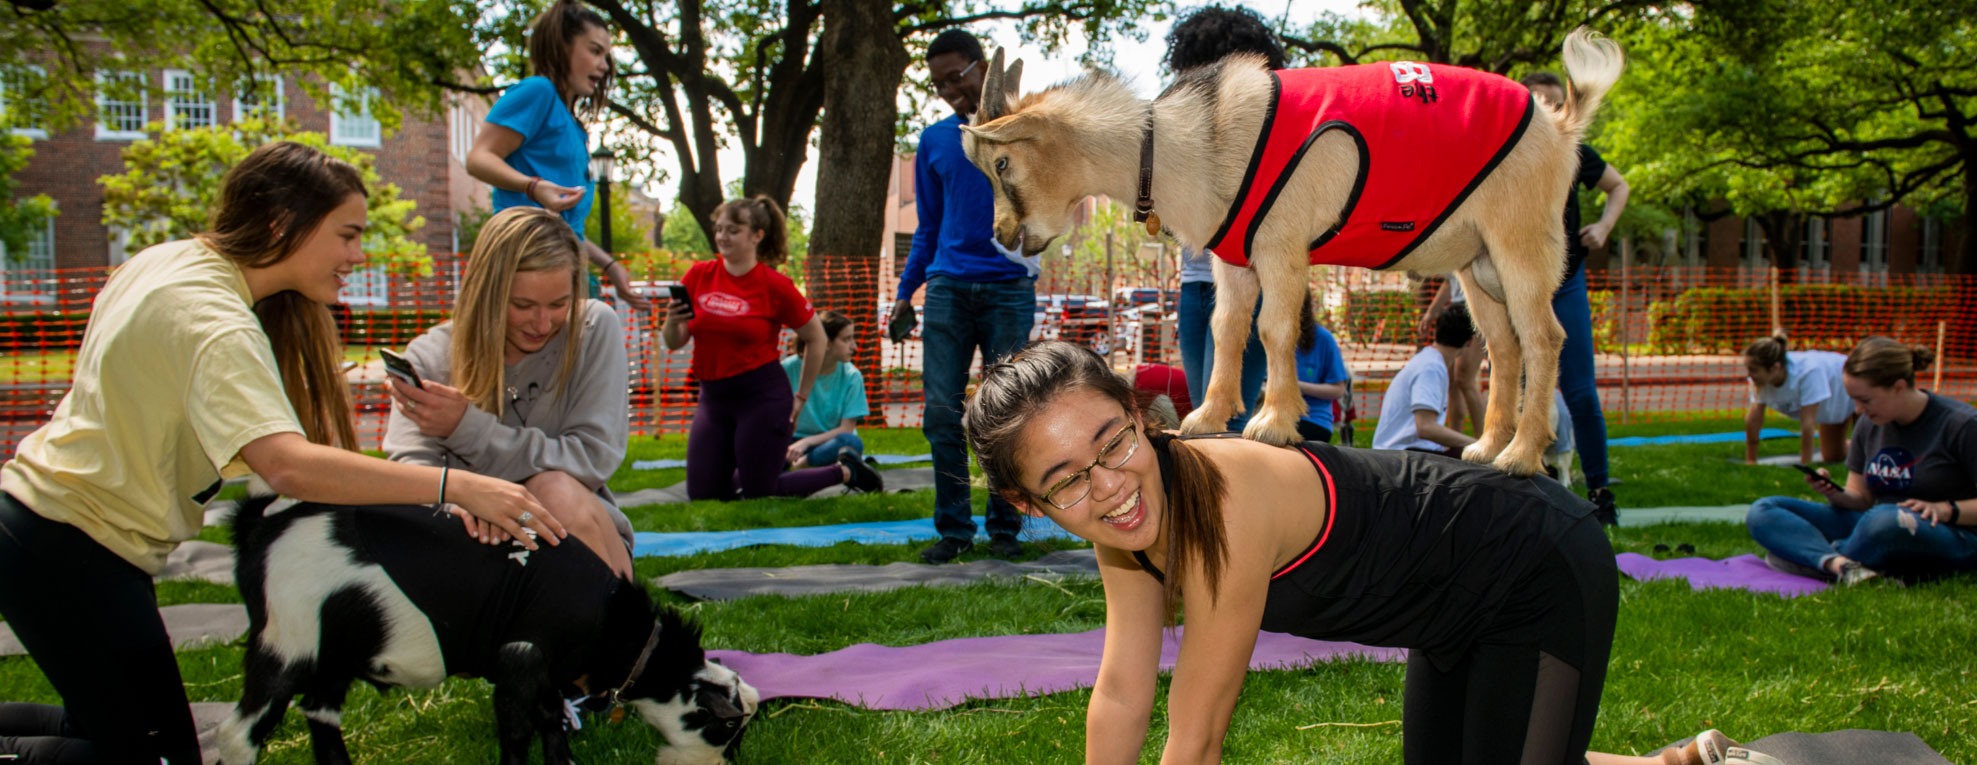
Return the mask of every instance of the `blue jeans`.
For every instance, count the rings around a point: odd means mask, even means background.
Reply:
[[[837,435],[815,446],[807,452],[806,459],[810,467],[835,464],[840,448],[851,447],[859,458],[863,459],[865,447],[861,438],[855,432]],[[792,443],[801,439],[791,438]]]
[[[1211,282],[1190,282],[1181,285],[1177,337],[1191,399],[1195,407],[1203,406],[1204,392],[1213,368],[1214,344],[1210,320],[1215,304],[1215,285]],[[1246,426],[1250,414],[1254,412],[1267,371],[1267,358],[1258,335],[1258,323],[1253,312],[1249,339],[1243,355],[1243,372],[1240,384],[1240,393],[1244,406],[1244,414],[1231,418],[1227,427],[1231,430],[1239,430]],[[1257,309],[1260,314],[1260,300]]]
[[[1034,323],[1035,300],[1034,279],[1023,278],[973,284],[938,275],[927,282],[923,313],[923,376],[924,398],[923,431],[931,446],[935,472],[935,527],[943,537],[973,542],[976,529],[971,510],[968,455],[961,424],[963,400],[972,361],[979,350],[984,367],[1025,345]],[[989,497],[986,522],[990,536],[1013,536],[1021,530],[1021,515],[999,495]]]
[[[1823,570],[1825,561],[1835,555],[1842,555],[1875,570],[1906,575],[1927,576],[1977,570],[1977,529],[1967,526],[1932,525],[1915,514],[1891,504],[1881,504],[1864,511],[1843,510],[1822,502],[1777,496],[1760,499],[1750,509],[1745,520],[1753,539],[1767,550],[1793,562]]]
[[[1558,384],[1571,415],[1578,456],[1589,489],[1602,489],[1609,483],[1606,426],[1596,384],[1592,327],[1585,269],[1582,267],[1556,291],[1552,301],[1554,311],[1564,330],[1565,336],[1560,358]]]

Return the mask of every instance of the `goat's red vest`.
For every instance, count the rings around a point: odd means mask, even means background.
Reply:
[[[1459,67],[1405,62],[1273,71],[1271,106],[1236,199],[1207,248],[1232,265],[1246,266],[1256,230],[1316,138],[1330,130],[1344,130],[1358,143],[1360,166],[1351,192],[1335,225],[1310,244],[1309,263],[1384,268],[1401,259],[1429,236],[1493,170],[1522,135],[1534,113],[1533,99],[1523,86],[1502,76]],[[1282,211],[1286,214],[1309,215],[1315,211]]]

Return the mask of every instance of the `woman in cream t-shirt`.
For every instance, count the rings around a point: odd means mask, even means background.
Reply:
[[[341,504],[415,504],[446,499],[513,533],[528,525],[554,544],[563,532],[521,486],[460,471],[446,484],[441,469],[396,464],[358,454],[336,330],[327,309],[352,269],[364,262],[365,190],[357,169],[299,143],[262,145],[228,173],[210,228],[198,238],[149,247],[115,272],[95,300],[76,364],[73,384],[47,424],[25,438],[0,475],[0,612],[66,705],[0,704],[0,760],[197,765],[200,759],[193,722],[151,581],[172,548],[200,532],[203,505],[225,478],[256,473],[278,492],[302,500]]]

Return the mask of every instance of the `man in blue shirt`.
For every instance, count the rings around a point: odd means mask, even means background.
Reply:
[[[918,226],[901,276],[893,317],[911,309],[911,297],[925,283],[923,343],[924,432],[931,446],[936,476],[936,527],[942,539],[920,553],[928,563],[946,563],[972,547],[976,529],[971,510],[968,457],[961,425],[963,397],[974,355],[979,349],[984,367],[1026,344],[1034,321],[1036,261],[1001,249],[993,237],[994,199],[989,181],[963,154],[959,129],[977,109],[986,67],[982,45],[971,33],[956,29],[941,33],[928,47],[927,64],[938,95],[957,113],[923,130],[915,161],[915,189]],[[986,522],[992,553],[1005,558],[1019,554],[1020,515],[1006,500],[990,496]]]

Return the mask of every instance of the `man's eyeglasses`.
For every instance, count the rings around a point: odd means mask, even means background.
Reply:
[[[1094,461],[1082,469],[1064,478],[1044,492],[1040,498],[1059,510],[1067,510],[1087,497],[1091,489],[1090,471],[1100,465],[1116,471],[1134,456],[1138,442],[1136,424],[1129,424],[1103,445]]]
[[[954,87],[956,88],[960,87],[968,73],[974,68],[982,62],[974,61],[962,70],[943,79],[935,82],[936,86]]]

